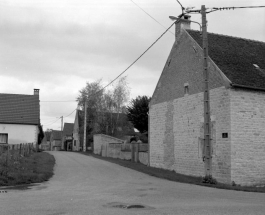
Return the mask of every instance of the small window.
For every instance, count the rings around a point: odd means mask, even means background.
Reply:
[[[76,146],[76,140],[74,140],[74,146]]]
[[[184,94],[187,95],[189,94],[189,85],[190,84],[186,83],[184,85]]]
[[[7,144],[8,142],[8,134],[6,134],[0,133],[0,144]]]
[[[171,60],[171,58],[168,62],[168,66],[170,66]]]

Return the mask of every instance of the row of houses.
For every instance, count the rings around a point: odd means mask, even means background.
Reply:
[[[39,93],[39,89],[34,89],[33,95],[12,94],[7,94],[1,93],[0,96],[0,144],[8,144],[33,143],[36,147],[40,142],[42,133],[42,129],[40,125],[40,116]]]
[[[208,63],[209,74],[211,131],[212,159],[212,174],[218,181],[229,184],[233,183],[245,185],[265,184],[265,43],[251,40],[223,35],[208,33],[209,54]],[[152,97],[149,110],[149,165],[188,175],[203,176],[205,164],[205,148],[203,139],[204,117],[203,60],[202,37],[201,32],[190,29],[190,16],[184,16],[176,25],[176,38]],[[29,142],[38,143],[38,138],[40,121],[39,112],[39,90],[35,89],[33,95],[0,94],[0,143],[18,143]],[[82,112],[77,109],[74,123],[65,123],[63,131],[52,131],[46,138],[50,150],[70,150],[77,151],[81,149],[83,140],[80,127],[82,123]]]
[[[84,136],[83,132],[84,122],[84,114],[82,110],[76,110],[76,113],[74,123],[65,123],[62,131],[57,130],[53,130],[45,132],[45,136],[41,144],[41,148],[45,150],[56,151],[60,150],[69,151],[79,151],[83,149]],[[125,140],[131,136],[135,134],[133,126],[128,120],[126,114],[120,112],[118,117],[116,113],[112,113],[112,119],[118,119],[115,124],[115,128],[113,132],[113,136],[118,137]],[[86,145],[87,149],[90,149],[94,146],[89,138],[89,134],[87,134]],[[107,113],[108,116],[110,113]]]

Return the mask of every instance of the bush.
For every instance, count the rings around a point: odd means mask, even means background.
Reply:
[[[211,176],[206,176],[202,178],[202,183],[215,184],[217,184],[217,180],[215,179],[210,175]]]
[[[49,154],[44,152],[34,153],[30,155],[32,156],[26,157],[21,157],[18,159],[14,159],[10,157],[7,164],[5,159],[0,160],[1,164],[0,173],[0,186],[12,185],[25,184],[41,182],[46,181],[53,175],[53,167],[55,163],[55,160],[53,156]]]

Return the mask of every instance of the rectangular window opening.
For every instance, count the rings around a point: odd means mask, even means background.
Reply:
[[[189,85],[190,84],[186,83],[184,85],[184,93],[185,95],[189,95]]]
[[[8,142],[8,134],[2,133],[0,133],[0,144],[7,144]]]
[[[168,66],[170,66],[171,60],[171,58],[168,62]]]
[[[228,133],[222,133],[222,138],[228,138]]]

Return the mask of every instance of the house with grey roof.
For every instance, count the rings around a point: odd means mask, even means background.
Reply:
[[[44,134],[44,138],[42,139],[40,147],[42,150],[49,151],[51,150],[51,145],[50,141],[51,131],[45,131]]]
[[[61,150],[62,144],[62,131],[56,130],[52,130],[50,137],[51,152],[52,151],[57,151]]]
[[[73,131],[74,123],[64,123],[64,125],[62,137],[62,149],[67,151],[71,151],[72,149],[73,135]]]
[[[114,137],[122,139],[130,139],[130,135],[131,136],[135,134],[133,125],[132,124],[128,119],[126,114],[122,113],[116,113],[102,112],[98,114],[97,122],[95,123],[92,122],[88,120],[87,125],[87,127],[93,127],[93,134],[91,134],[87,128],[87,136],[86,140],[87,142],[87,146],[93,148],[92,140],[90,139],[93,139],[92,135],[94,134],[103,134],[101,133]],[[84,135],[83,130],[84,132],[84,111],[80,110],[76,110],[76,114],[73,129],[73,145],[72,150],[74,151],[78,151],[82,149],[83,145]]]
[[[265,184],[265,56],[265,43],[251,40],[212,33],[208,33],[209,60],[208,58],[209,78],[212,157],[212,176],[220,182],[228,184],[234,183],[244,185],[254,185]],[[152,97],[149,110],[150,166],[173,170],[178,173],[196,176],[204,176],[205,159],[204,132],[204,99],[203,94],[204,90],[202,36],[200,31],[190,30],[190,16],[186,16],[176,24],[176,38]]]
[[[84,116],[83,111],[77,109],[76,112],[75,119],[73,127],[73,138],[72,151],[80,151],[83,143],[83,132],[82,134],[83,120]]]
[[[39,89],[34,89],[34,95],[12,94],[8,94],[0,93],[0,144],[10,144],[31,143],[38,144],[38,137],[40,130],[40,116],[39,93]]]

